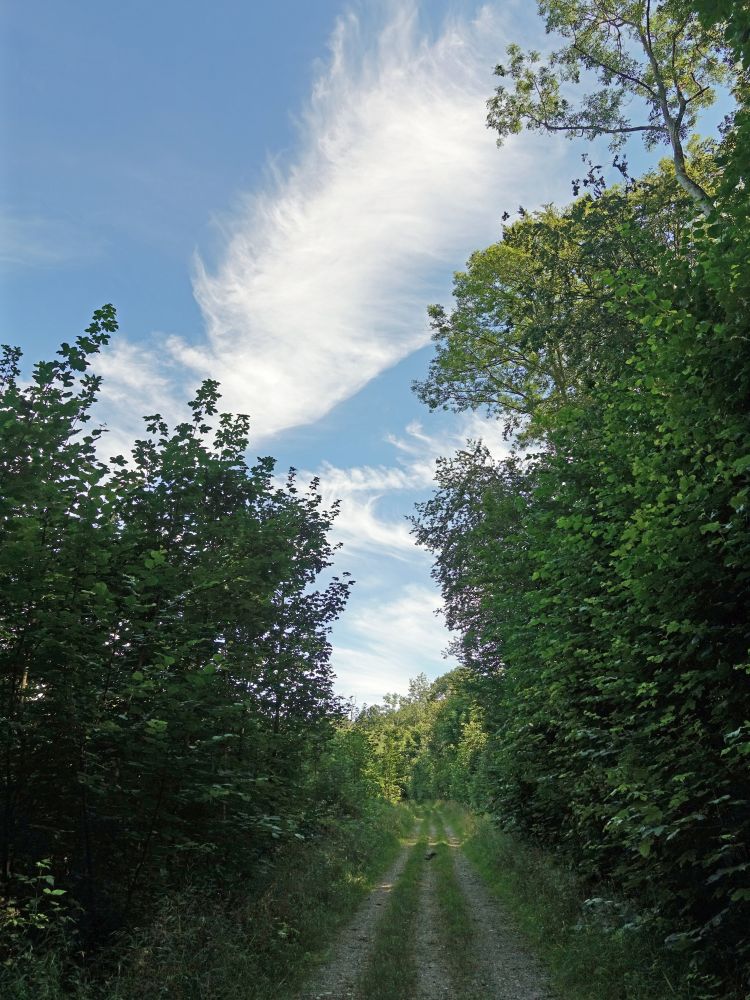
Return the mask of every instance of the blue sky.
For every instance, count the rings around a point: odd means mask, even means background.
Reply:
[[[138,416],[157,409],[172,419],[204,376],[221,380],[226,408],[252,414],[254,451],[321,478],[326,498],[343,500],[336,536],[344,543],[337,569],[349,569],[358,581],[348,611],[333,633],[339,692],[372,703],[388,691],[406,691],[410,675],[436,676],[452,665],[440,657],[448,637],[435,613],[439,600],[429,576],[429,557],[412,546],[405,517],[429,491],[433,461],[479,433],[503,449],[498,429],[472,417],[428,413],[409,392],[410,380],[423,376],[430,356],[426,305],[449,299],[452,276],[472,250],[498,239],[502,210],[568,200],[582,150],[562,141],[522,134],[498,150],[484,126],[485,102],[493,90],[492,68],[510,41],[545,43],[527,0],[501,0],[492,4],[275,0],[274,4],[219,0],[210,5],[184,0],[110,2],[30,0],[5,7],[2,31],[1,305],[2,340],[19,344],[34,361],[82,330],[94,308],[111,300],[118,309],[122,329],[96,368],[105,378],[101,409],[115,453],[139,431]]]

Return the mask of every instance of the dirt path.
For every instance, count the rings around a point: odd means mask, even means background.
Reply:
[[[446,948],[440,931],[440,915],[436,891],[437,873],[434,865],[426,858],[420,888],[420,907],[415,932],[415,957],[418,970],[418,986],[415,998],[404,994],[403,1000],[470,1000],[555,1000],[540,962],[529,950],[496,899],[490,895],[481,878],[461,851],[459,841],[446,823],[446,838],[452,851],[456,880],[468,903],[473,927],[469,980],[458,984],[452,982]],[[299,1000],[355,1000],[360,976],[367,963],[390,892],[399,879],[419,834],[419,826],[388,872],[364,902],[334,948],[332,958],[300,995]],[[435,827],[430,825],[430,846],[436,844]]]
[[[545,972],[536,958],[532,955],[496,899],[490,895],[481,878],[460,849],[460,842],[446,822],[445,827],[449,844],[454,852],[454,861],[457,880],[468,902],[474,925],[474,946],[477,965],[468,993],[484,1000],[554,1000]]]
[[[435,866],[426,859],[421,888],[419,919],[416,931],[416,960],[419,971],[418,1000],[447,1000],[455,995],[446,962],[440,931],[436,884],[437,880]],[[434,848],[437,844],[435,833],[435,825],[431,822],[429,837],[429,847]]]
[[[349,925],[345,929],[335,947],[330,960],[300,995],[299,1000],[347,1000],[355,997],[355,986],[366,961],[375,936],[376,925],[385,906],[390,892],[402,873],[411,850],[419,836],[419,823],[414,832],[389,870],[363,902]]]

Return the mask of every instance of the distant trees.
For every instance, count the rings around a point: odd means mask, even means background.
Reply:
[[[332,562],[327,533],[336,510],[324,511],[315,484],[301,491],[292,472],[284,485],[274,480],[272,459],[246,464],[248,419],[219,413],[217,383],[205,381],[190,404],[192,418],[170,430],[158,414],[146,418],[146,433],[129,456],[103,461],[103,430],[89,425],[100,381],[90,370],[96,354],[116,329],[115,310],[105,305],[75,345],[64,344],[56,361],[38,363],[28,383],[20,377],[20,352],[6,347],[0,369],[0,745],[1,766],[0,841],[3,887],[20,908],[41,861],[57,891],[85,908],[85,926],[105,933],[144,905],[156,889],[208,869],[215,875],[250,871],[273,844],[303,828],[315,805],[315,764],[330,741],[338,708],[332,691],[328,631],[346,602],[349,581],[335,577],[316,589],[316,579]]]
[[[410,681],[407,696],[387,695],[382,704],[364,708],[356,719],[353,731],[366,738],[370,751],[368,773],[386,798],[396,801],[401,798],[418,800],[451,799],[484,804],[482,794],[472,794],[478,779],[476,773],[479,754],[486,741],[473,678],[466,670],[457,669],[430,683],[423,673]]]

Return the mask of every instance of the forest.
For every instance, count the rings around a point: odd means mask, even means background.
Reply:
[[[118,335],[115,308],[104,304],[83,334],[26,374],[20,349],[5,347],[0,366],[0,753],[2,760],[0,995],[10,998],[285,997],[295,993],[397,851],[419,810],[450,802],[434,822],[466,826],[468,856],[485,872],[505,868],[509,900],[576,968],[551,967],[561,1000],[740,1000],[750,995],[750,530],[750,111],[750,10],[739,0],[538,0],[541,21],[557,47],[547,58],[513,44],[498,65],[486,121],[500,143],[525,129],[611,145],[606,162],[586,155],[569,203],[509,214],[497,243],[476,250],[454,280],[452,304],[429,306],[434,358],[413,390],[427,408],[481,413],[501,423],[511,450],[498,460],[480,439],[437,462],[434,493],[410,517],[415,541],[430,552],[459,666],[436,680],[414,677],[408,694],[352,709],[334,694],[330,633],[354,585],[330,536],[338,508],[325,508],[317,482],[279,473],[271,457],[249,462],[250,418],[222,412],[220,385],[206,379],[190,401],[191,420],[173,427],[155,412],[129,454],[104,458],[103,429],[92,415],[101,389],[96,357]],[[625,153],[626,138],[665,156],[645,174],[632,177]],[[700,135],[700,117],[722,92],[734,107],[712,136]],[[413,996],[410,986],[379,982],[361,996]]]

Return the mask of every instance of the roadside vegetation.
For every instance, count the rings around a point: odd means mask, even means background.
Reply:
[[[304,980],[325,957],[338,932],[401,849],[403,838],[411,833],[414,819],[409,808],[379,803],[358,819],[328,824],[312,841],[291,845],[257,883],[240,885],[229,895],[203,892],[199,886],[164,900],[154,921],[141,933],[130,938],[126,955],[118,954],[118,969],[92,995],[125,1000],[163,996],[185,1000],[213,997],[266,1000],[296,996]]]
[[[661,941],[639,927],[636,910],[621,894],[618,885],[588,885],[569,867],[545,851],[499,829],[491,820],[452,806],[448,810],[456,829],[461,831],[462,849],[549,971],[558,995],[566,1000],[600,1000],[605,996],[614,1000],[665,1000],[670,997],[694,1000],[702,995],[692,984],[692,965],[686,955],[668,951]]]
[[[408,807],[375,802],[361,817],[324,825],[313,839],[287,844],[275,859],[251,880],[227,887],[208,877],[162,895],[148,921],[98,951],[92,962],[82,966],[65,962],[66,937],[60,933],[56,950],[22,956],[22,960],[0,974],[3,999],[34,1000],[72,995],[82,1000],[151,1000],[160,996],[183,1000],[205,1000],[211,996],[239,1000],[270,1000],[296,997],[303,982],[325,957],[338,932],[402,848],[403,839],[411,833],[414,819]]]

